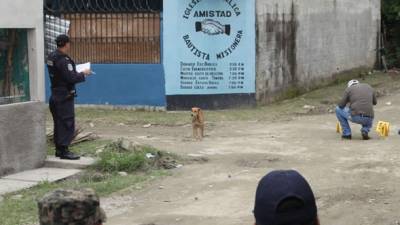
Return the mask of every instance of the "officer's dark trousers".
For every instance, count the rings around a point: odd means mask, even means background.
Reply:
[[[72,97],[68,99],[63,98],[59,98],[52,96],[50,99],[49,103],[54,123],[54,143],[57,150],[66,150],[70,144],[73,139],[75,130],[75,123],[74,102],[74,98]]]

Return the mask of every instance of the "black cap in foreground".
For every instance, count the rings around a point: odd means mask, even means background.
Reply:
[[[256,194],[254,213],[257,225],[285,225],[298,224],[300,225],[312,223],[317,217],[317,209],[314,195],[310,186],[303,176],[296,171],[292,170],[286,171],[274,171],[263,177],[259,183]]]

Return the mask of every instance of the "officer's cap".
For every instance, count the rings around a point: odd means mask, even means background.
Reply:
[[[70,41],[70,39],[68,35],[62,34],[58,36],[57,35],[56,41],[57,47],[62,47],[66,45],[66,43],[69,43]]]

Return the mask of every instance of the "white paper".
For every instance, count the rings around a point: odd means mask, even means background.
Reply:
[[[82,72],[87,69],[91,70],[89,69],[91,69],[91,64],[90,62],[86,62],[88,63],[80,64],[76,65],[76,70],[78,73]]]

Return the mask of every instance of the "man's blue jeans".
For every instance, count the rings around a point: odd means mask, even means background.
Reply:
[[[351,113],[350,109],[348,107],[344,108],[337,107],[336,110],[336,115],[341,125],[343,131],[342,136],[347,136],[351,135],[351,129],[348,121],[350,121],[354,123],[362,125],[362,127],[361,132],[365,133],[369,133],[373,123],[373,118],[369,117],[361,116],[360,115],[352,116]]]

